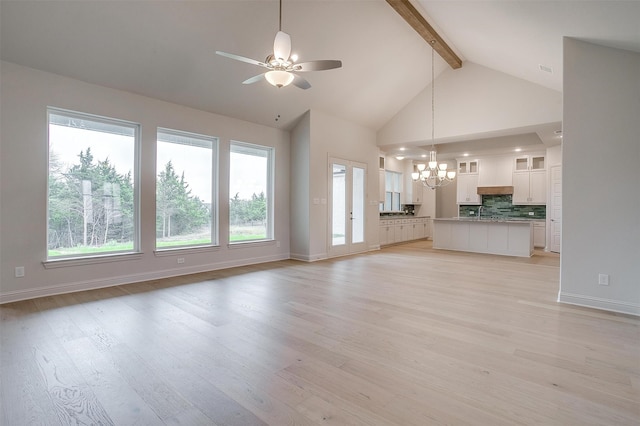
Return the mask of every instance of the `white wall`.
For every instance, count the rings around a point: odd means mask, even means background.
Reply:
[[[1,95],[0,223],[0,303],[43,295],[125,283],[227,267],[289,258],[289,133],[283,131],[95,85],[3,62],[1,66]],[[140,123],[142,128],[141,165],[141,259],[52,269],[45,269],[47,225],[47,106],[56,107]],[[211,251],[179,254],[187,261],[178,268],[175,256],[157,256],[153,253],[155,237],[155,158],[156,130],[158,126],[214,136],[220,138],[219,184],[220,214],[220,247]],[[228,248],[228,156],[230,139],[275,147],[276,156],[275,207],[275,238],[281,243],[279,248],[275,242]],[[25,266],[25,278],[15,278],[13,269],[18,266]]]
[[[457,201],[457,177],[456,180],[448,185],[436,190],[436,213],[435,217],[440,218],[458,217],[459,211]],[[447,163],[449,169],[457,170],[457,162],[454,160],[448,160]]]
[[[299,121],[291,133],[291,174],[290,178],[291,204],[290,214],[291,222],[291,257],[295,259],[308,260],[310,253],[310,218],[311,200],[309,196],[311,159],[310,154],[311,145],[310,136],[310,112],[308,111]]]
[[[318,110],[311,110],[310,115],[310,181],[309,185],[310,211],[310,229],[309,260],[316,260],[328,257],[329,210],[329,188],[328,161],[329,157],[337,157],[345,160],[361,162],[367,164],[366,199],[366,223],[365,239],[370,250],[379,247],[378,185],[379,181],[378,152],[376,141],[375,132],[371,130],[332,116]],[[315,198],[327,200],[326,204],[312,204]]]
[[[477,139],[481,133],[490,136],[496,132],[500,133],[508,129],[518,129],[546,123],[555,123],[562,120],[562,94],[558,92],[467,61],[462,68],[455,70],[449,69],[438,76],[435,82],[435,135],[438,143],[472,134]],[[431,140],[431,84],[420,93],[392,119],[378,131],[377,142],[379,146]]]
[[[562,155],[563,169],[563,216],[560,301],[640,315],[640,54],[596,45],[568,38],[564,39],[564,113]],[[598,277],[600,273],[609,275],[610,286],[598,286]]]

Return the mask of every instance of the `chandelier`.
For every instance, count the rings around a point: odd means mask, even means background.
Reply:
[[[447,185],[455,179],[456,171],[451,170],[447,170],[447,163],[442,163],[438,164],[434,145],[435,113],[434,92],[435,94],[434,77],[434,49],[435,39],[430,42],[432,48],[431,57],[431,75],[432,79],[431,90],[431,104],[432,120],[431,133],[432,149],[429,154],[429,161],[427,164],[421,163],[416,165],[417,171],[411,174],[413,181],[421,181],[423,185],[432,189]]]

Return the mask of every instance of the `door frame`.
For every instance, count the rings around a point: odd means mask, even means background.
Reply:
[[[549,205],[547,211],[547,215],[549,219],[549,227],[547,250],[551,252],[560,253],[561,251],[562,235],[562,165],[557,165],[550,168],[550,184]],[[559,206],[556,206],[554,190],[556,184],[560,184],[560,197]],[[559,240],[556,248],[554,241],[555,233],[555,228],[559,222],[560,227]],[[556,208],[560,209],[560,218],[558,222],[556,222],[554,209]],[[559,183],[554,179],[554,175],[559,175]]]
[[[367,163],[356,161],[348,160],[338,157],[329,156],[327,168],[328,172],[328,195],[327,212],[328,220],[327,251],[328,257],[335,257],[364,252],[367,252],[367,240],[366,236],[367,226],[366,214],[367,210],[367,184],[368,170]],[[345,201],[346,205],[345,214],[345,244],[334,246],[333,241],[333,165],[338,164],[346,166],[345,191]],[[353,210],[352,202],[353,198],[352,190],[353,188],[353,167],[363,169],[364,173],[363,180],[363,216],[362,220],[363,224],[363,241],[358,243],[352,243],[353,229],[351,225],[353,218],[352,214]]]

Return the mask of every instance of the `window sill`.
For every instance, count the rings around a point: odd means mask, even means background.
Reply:
[[[208,246],[190,247],[183,247],[185,248],[176,247],[164,249],[154,250],[154,255],[157,257],[164,257],[173,256],[181,254],[188,254],[219,251],[220,247],[216,245],[206,245]]]
[[[254,247],[275,245],[277,240],[271,239],[268,240],[264,240],[242,241],[238,242],[228,243],[228,249],[237,249]]]
[[[78,258],[80,257],[43,261],[42,263],[45,269],[51,269],[69,267],[97,264],[116,262],[136,260],[140,260],[143,256],[143,252],[139,252],[135,253],[113,254],[108,255]]]

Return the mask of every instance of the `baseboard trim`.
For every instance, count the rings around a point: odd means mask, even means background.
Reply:
[[[560,292],[558,296],[558,302],[604,310],[614,312],[640,316],[640,304],[628,302],[582,295]]]
[[[285,254],[276,255],[235,260],[180,268],[175,268],[143,273],[126,275],[95,280],[82,281],[47,287],[42,287],[25,290],[13,291],[0,294],[0,304],[2,304],[56,295],[97,289],[129,284],[157,279],[168,278],[236,267],[252,265],[290,259],[289,255]]]
[[[313,255],[301,254],[295,253],[291,253],[290,258],[293,260],[295,260],[307,262],[313,262],[327,259],[328,257],[326,253],[317,254]]]

